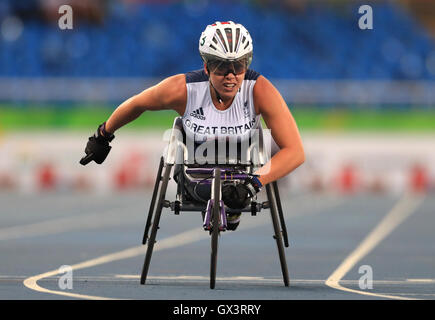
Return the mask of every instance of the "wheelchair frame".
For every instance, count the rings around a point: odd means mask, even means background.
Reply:
[[[264,165],[266,161],[263,133],[260,125],[258,144],[250,145],[247,151],[247,162],[242,164],[236,163],[215,166],[208,168],[202,168],[196,163],[188,163],[188,154],[185,142],[186,137],[183,128],[181,117],[177,117],[174,121],[169,141],[166,157],[161,157],[145,227],[142,244],[147,244],[147,249],[141,275],[140,283],[145,284],[155,243],[161,215],[163,208],[168,208],[176,214],[180,214],[181,211],[200,211],[205,213],[203,228],[211,234],[210,289],[215,289],[217,262],[218,241],[221,231],[226,231],[226,212],[232,212],[229,208],[225,209],[221,196],[222,180],[227,180],[227,172],[242,166],[251,169],[255,165],[251,156],[254,151],[258,151],[258,165]],[[249,205],[243,209],[236,211],[249,212],[254,216],[263,209],[270,209],[274,233],[273,237],[277,245],[284,285],[289,287],[289,278],[284,248],[289,246],[287,231],[283,214],[277,181],[265,185],[268,200],[260,203],[252,199]],[[202,203],[186,200],[184,186],[184,181],[178,181],[176,199],[172,202],[166,199],[166,193],[171,171],[175,164],[177,156],[182,156],[182,175],[195,179],[192,174],[204,173],[210,176],[207,183],[211,183],[211,196],[207,203]],[[231,177],[243,179],[243,174]],[[180,137],[179,132],[183,133],[183,138]]]

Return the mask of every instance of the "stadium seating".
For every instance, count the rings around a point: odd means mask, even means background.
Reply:
[[[374,15],[374,30],[362,30],[358,29],[358,7],[353,3],[338,8],[324,5],[309,6],[303,11],[290,11],[278,6],[266,8],[242,2],[206,2],[202,5],[189,5],[184,2],[172,2],[164,4],[148,3],[129,5],[117,3],[111,5],[102,26],[89,23],[75,23],[73,30],[60,30],[56,24],[48,24],[37,19],[4,20],[14,15],[12,1],[8,8],[4,1],[0,7],[0,77],[54,77],[58,76],[77,77],[161,77],[202,67],[197,48],[199,35],[206,25],[217,20],[231,20],[243,23],[251,32],[254,42],[254,58],[252,68],[257,69],[267,76],[275,78],[304,79],[408,79],[435,80],[435,71],[428,68],[426,61],[431,56],[435,57],[435,46],[433,40],[414,18],[401,7],[390,2],[372,4]]]

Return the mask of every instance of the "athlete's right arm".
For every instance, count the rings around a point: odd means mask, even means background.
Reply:
[[[136,119],[145,111],[170,110],[175,110],[178,114],[183,115],[187,99],[187,93],[185,75],[183,74],[179,74],[167,78],[155,85],[128,99],[118,106],[106,122],[105,129],[108,133],[113,133],[118,129]]]
[[[83,166],[94,160],[96,163],[100,164],[104,161],[111,149],[110,143],[114,137],[113,133],[118,129],[123,126],[139,117],[144,111],[170,110],[174,110],[183,116],[187,99],[187,93],[185,75],[180,74],[167,78],[156,85],[147,89],[125,101],[117,107],[108,120],[99,126],[95,134],[89,138],[88,142],[85,149],[85,156],[79,161]]]

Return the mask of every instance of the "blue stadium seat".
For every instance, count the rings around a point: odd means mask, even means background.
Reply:
[[[425,60],[435,49],[433,42],[422,27],[402,9],[390,2],[373,4],[374,18],[374,29],[361,31],[357,24],[359,16],[356,4],[338,10],[322,5],[310,5],[305,12],[292,12],[279,7],[261,8],[241,1],[237,2],[222,1],[214,4],[206,2],[206,7],[188,5],[187,2],[166,4],[137,4],[133,7],[115,2],[111,3],[109,14],[103,26],[91,25],[81,23],[76,25],[74,30],[61,31],[55,26],[32,20],[24,22],[24,30],[17,40],[11,42],[0,37],[0,76],[31,76],[116,77],[130,76],[139,77],[160,77],[188,71],[203,66],[197,51],[199,33],[208,24],[217,20],[233,20],[243,23],[250,31],[254,40],[254,62],[252,66],[271,78],[317,79],[435,79],[425,68]],[[4,15],[10,12],[9,7],[13,1],[0,6],[0,14]],[[421,68],[418,74],[411,68]],[[396,47],[401,52],[394,52]]]

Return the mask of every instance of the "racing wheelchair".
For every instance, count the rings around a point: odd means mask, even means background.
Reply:
[[[227,150],[224,155],[218,154],[212,155],[203,163],[198,163],[197,159],[192,159],[192,149],[188,148],[189,139],[184,131],[181,117],[176,117],[170,135],[165,157],[161,156],[145,227],[142,244],[147,246],[140,283],[145,285],[163,208],[168,208],[177,215],[184,211],[201,212],[203,217],[203,229],[211,235],[210,286],[211,290],[215,288],[217,263],[218,245],[220,234],[227,230],[227,213],[231,213],[235,209],[228,208],[222,200],[221,189],[225,183],[237,183],[253,175],[254,170],[267,162],[263,130],[259,128],[256,139],[250,139],[247,148],[241,148],[239,144],[236,152],[229,154]],[[283,214],[277,181],[265,185],[267,201],[257,202],[257,196],[253,197],[245,208],[236,210],[240,212],[250,213],[254,216],[263,209],[270,209],[274,233],[273,237],[277,245],[284,285],[289,287],[289,278],[284,248],[289,246],[287,231]],[[175,201],[166,200],[166,192],[171,173],[174,167],[173,179],[177,182]],[[197,190],[202,188],[202,193]],[[203,195],[208,192],[208,197]]]

